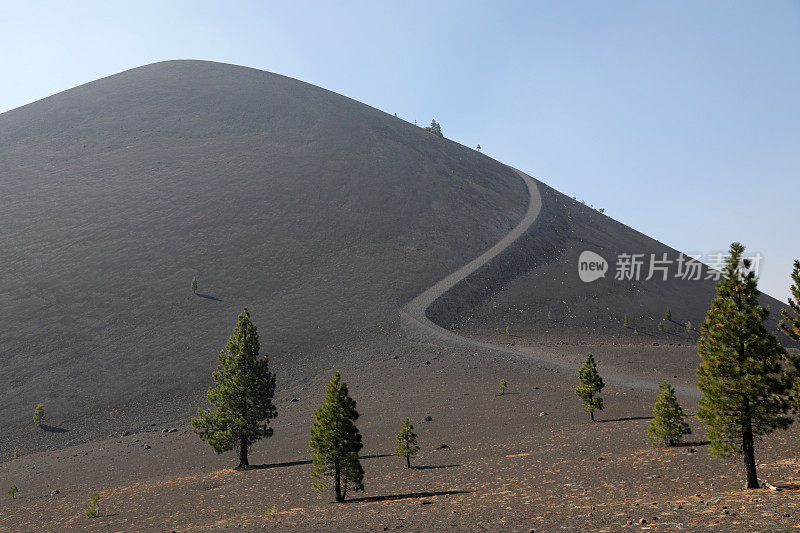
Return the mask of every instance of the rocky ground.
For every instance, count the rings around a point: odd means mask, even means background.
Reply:
[[[427,344],[409,343],[382,350],[377,358],[366,351],[353,355],[341,369],[362,414],[358,424],[364,436],[365,492],[349,495],[347,503],[333,503],[331,492],[312,490],[308,430],[329,372],[321,371],[301,386],[278,391],[279,416],[274,437],[255,446],[250,459],[259,466],[248,472],[235,471],[235,454],[217,455],[188,430],[188,419],[171,419],[162,412],[158,422],[98,440],[50,449],[0,463],[0,482],[4,491],[13,482],[21,489],[16,499],[2,497],[0,531],[56,531],[88,529],[106,531],[207,531],[223,529],[306,531],[350,530],[369,531],[588,531],[693,531],[716,528],[726,531],[786,531],[794,529],[800,516],[800,471],[796,428],[767,437],[758,446],[759,475],[783,490],[744,491],[740,459],[722,460],[711,456],[700,421],[690,417],[693,433],[682,447],[654,450],[644,438],[655,393],[649,390],[608,385],[604,392],[606,408],[592,425],[573,394],[576,376],[545,370],[521,356],[496,357]],[[520,347],[520,352],[528,351],[572,361],[591,348],[608,376],[624,368],[633,376],[647,376],[652,359],[663,360],[674,381],[695,386],[692,366],[669,367],[669,361],[688,361],[693,349],[685,347],[568,347]],[[422,449],[410,471],[393,454],[393,437],[405,415],[415,423]],[[101,507],[109,516],[92,519],[83,516],[93,491],[101,493]],[[681,399],[688,413],[695,412],[696,395],[685,394]],[[497,396],[496,387],[502,377],[511,383],[505,395]],[[59,438],[57,433],[41,432],[40,439]]]

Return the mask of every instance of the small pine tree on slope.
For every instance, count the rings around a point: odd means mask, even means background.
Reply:
[[[355,424],[359,415],[356,409],[356,402],[349,396],[347,385],[341,381],[341,374],[337,371],[327,386],[324,403],[315,412],[315,420],[312,427],[309,444],[315,455],[312,464],[316,467],[311,476],[317,479],[327,476],[334,477],[334,489],[336,501],[341,503],[346,497],[348,490],[359,491],[364,490],[363,479],[363,471],[358,456],[362,446],[361,435]],[[322,489],[328,486],[327,481],[319,480],[314,483],[314,489]]]
[[[419,448],[417,440],[418,436],[414,432],[414,427],[410,422],[409,418],[405,418],[403,422],[401,431],[397,434],[396,439],[395,455],[399,457],[405,457],[406,461],[406,467],[411,469],[410,459],[418,454]]]
[[[44,407],[42,403],[39,403],[35,408],[33,416],[34,425],[41,426],[44,421],[46,416]]]
[[[684,435],[690,434],[691,430],[685,420],[685,415],[675,395],[675,391],[668,382],[661,382],[659,386],[659,394],[654,405],[653,414],[654,418],[648,426],[648,438],[654,446],[671,446],[680,441]]]
[[[757,282],[753,272],[745,273],[751,263],[742,257],[745,248],[739,243],[732,243],[730,255],[716,288],[716,295],[701,327],[701,337],[698,343],[698,353],[702,359],[697,371],[699,378],[698,386],[702,394],[697,415],[708,426],[707,433],[713,455],[724,457],[734,453],[742,453],[746,475],[746,488],[759,488],[754,449],[754,438],[788,426],[792,420],[786,415],[785,380],[781,379],[782,363],[785,352],[774,334],[767,331],[763,323],[770,313],[758,304]]]
[[[274,429],[268,425],[278,414],[272,401],[275,389],[276,376],[269,371],[268,356],[259,357],[260,345],[256,326],[251,322],[249,311],[245,308],[238,318],[236,326],[225,347],[218,356],[219,363],[212,375],[215,384],[207,392],[207,399],[215,408],[205,410],[199,409],[197,415],[192,421],[193,431],[210,445],[218,454],[238,447],[240,458],[239,469],[249,469],[248,447],[258,440],[271,437]]]
[[[584,410],[591,414],[591,421],[595,422],[594,413],[595,410],[603,410],[603,400],[598,395],[604,387],[604,383],[597,370],[596,364],[592,354],[590,352],[579,371],[579,385],[575,390],[576,395],[580,398],[584,405]]]

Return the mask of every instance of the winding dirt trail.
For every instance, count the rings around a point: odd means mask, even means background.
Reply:
[[[528,175],[510,166],[521,177],[529,190],[529,202],[526,214],[516,227],[487,251],[444,278],[413,299],[402,308],[399,314],[403,326],[419,340],[434,342],[441,342],[506,356],[522,357],[532,361],[544,370],[577,373],[579,365],[544,357],[526,350],[492,344],[459,335],[432,322],[427,316],[426,311],[436,300],[459,283],[488,263],[516,242],[523,234],[529,230],[540,214],[542,206],[541,196],[535,181]],[[658,382],[618,373],[603,373],[603,380],[608,384],[638,389],[658,391]],[[675,389],[677,393],[685,397],[698,398],[700,394],[697,388],[677,385]]]

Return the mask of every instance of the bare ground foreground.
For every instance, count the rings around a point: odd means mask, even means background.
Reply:
[[[692,531],[716,529],[724,531],[793,531],[800,514],[800,475],[796,428],[768,438],[758,446],[759,475],[785,490],[744,491],[740,461],[712,458],[696,419],[686,446],[653,450],[644,438],[654,392],[607,386],[605,393],[607,408],[592,425],[572,394],[574,376],[546,372],[524,358],[493,357],[433,345],[407,344],[389,350],[365,351],[342,369],[362,414],[359,425],[365,439],[364,458],[366,489],[343,504],[333,503],[331,493],[312,490],[307,439],[313,408],[321,401],[322,379],[282,391],[274,438],[256,445],[250,458],[264,466],[246,473],[232,470],[235,454],[217,456],[187,429],[187,420],[162,418],[156,425],[101,440],[27,456],[0,465],[0,477],[6,486],[12,480],[22,489],[16,500],[3,499],[0,530],[17,531],[99,530],[104,531],[205,531],[223,529],[306,531],[532,531],[578,530],[589,531]],[[403,416],[413,418],[423,449],[410,471],[392,453],[394,435]],[[552,356],[576,361],[587,348],[598,354],[600,370],[629,360],[629,352],[616,348],[582,346],[553,349]],[[635,348],[641,358],[686,357],[691,348]],[[83,516],[91,493],[99,490],[107,517],[92,520]],[[511,381],[507,394],[497,397],[496,384],[502,376]],[[654,370],[633,361],[628,368],[643,376]],[[681,398],[689,412],[694,412],[694,400]],[[675,381],[694,380],[684,369]],[[264,515],[274,505],[275,516]],[[58,435],[42,433],[44,440]]]
[[[0,477],[0,531],[206,531],[222,529],[309,531],[699,531],[791,531],[800,523],[800,466],[797,428],[769,436],[756,447],[760,476],[783,490],[744,491],[740,461],[713,459],[698,420],[685,446],[654,450],[644,438],[659,380],[670,380],[689,414],[696,412],[697,329],[715,289],[711,281],[619,281],[610,276],[587,285],[576,277],[577,255],[588,248],[612,262],[618,253],[671,254],[677,252],[483,155],[350,99],[289,78],[235,66],[191,60],[150,65],[105,78],[0,115]],[[187,429],[193,412],[201,406],[218,353],[243,306],[249,306],[278,377],[276,434],[252,447],[250,471],[234,471],[234,453],[218,456]],[[341,371],[361,414],[366,490],[337,505],[329,493],[312,490],[308,430],[333,370]],[[574,394],[577,366],[591,350],[606,381],[605,409],[593,425]],[[394,437],[406,415],[415,424],[423,451],[409,470],[393,455]],[[30,423],[33,405],[43,401],[49,417],[40,429]],[[106,517],[91,519],[83,515],[95,491]],[[197,296],[187,290],[194,274],[201,280]],[[14,500],[3,494],[13,482],[21,490]],[[510,383],[507,394],[496,395],[500,378]],[[775,313],[781,304],[764,295]],[[661,320],[668,306],[674,319]]]

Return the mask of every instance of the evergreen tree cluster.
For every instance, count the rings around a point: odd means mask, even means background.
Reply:
[[[424,128],[424,130],[434,134],[440,137],[444,137],[443,136],[441,128],[441,125],[434,120],[436,119],[432,119],[430,126]]]

